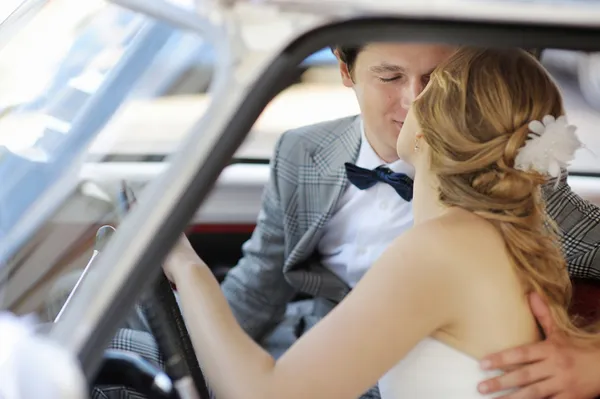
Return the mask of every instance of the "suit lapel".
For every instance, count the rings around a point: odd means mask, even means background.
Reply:
[[[308,157],[307,162],[299,171],[299,182],[298,215],[300,230],[304,232],[288,256],[284,266],[284,273],[295,272],[286,276],[291,283],[303,291],[315,294],[314,290],[321,291],[315,286],[321,286],[322,279],[315,275],[316,270],[308,270],[301,266],[305,260],[313,254],[324,232],[324,228],[334,211],[337,203],[348,184],[344,166],[344,162],[354,162],[358,156],[361,141],[360,118],[356,117],[342,132],[333,132],[323,137],[320,146]],[[327,273],[333,274],[326,270],[318,270],[318,274]]]

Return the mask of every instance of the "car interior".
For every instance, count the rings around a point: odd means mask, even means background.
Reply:
[[[0,235],[14,251],[0,252],[1,307],[21,315],[36,312],[43,322],[53,324],[62,313],[65,299],[68,307],[93,302],[91,290],[72,297],[71,289],[82,281],[82,291],[94,284],[89,279],[108,284],[110,276],[86,275],[85,269],[111,239],[99,235],[103,226],[127,224],[129,207],[137,200],[148,209],[155,199],[147,195],[150,186],[157,192],[167,173],[186,164],[185,145],[192,134],[216,124],[211,105],[220,94],[215,82],[221,71],[217,61],[219,47],[178,20],[134,2],[122,2],[54,0],[37,10],[0,48],[0,173],[9,177],[0,192]],[[535,50],[561,89],[569,119],[586,148],[579,151],[569,170],[569,183],[577,195],[600,207],[600,136],[597,131],[600,120],[600,26],[581,26],[570,20],[565,22],[484,20],[416,17],[393,10],[382,15],[358,14],[352,18],[334,19],[297,35],[260,68],[253,83],[220,131],[221,135],[207,154],[200,154],[191,178],[180,195],[182,205],[167,210],[160,231],[172,243],[184,228],[194,248],[220,281],[242,256],[242,244],[252,237],[275,144],[282,133],[298,127],[360,113],[353,93],[341,84],[339,66],[329,47],[344,42],[405,41],[464,43],[486,46],[512,46]],[[97,316],[103,327],[90,332],[78,348],[87,377],[96,381],[128,383],[129,373],[106,374],[102,364],[122,364],[125,371],[134,360],[101,351],[126,311],[151,283],[128,282],[132,292],[114,294],[111,303],[115,311]],[[594,279],[574,277],[573,312],[589,322],[600,320],[600,274]],[[59,170],[29,169],[35,178],[68,176],[58,191],[28,178],[27,173],[11,173],[18,167],[46,162],[51,159]],[[153,312],[176,307],[163,281],[154,288]],[[179,341],[170,351],[190,349],[184,325],[164,342]],[[147,246],[147,257],[158,259],[167,255],[170,245]],[[140,277],[151,267],[142,257],[129,261]],[[9,228],[22,217],[31,230],[15,236]],[[207,395],[200,369],[192,372],[196,389]],[[59,20],[62,24],[43,41],[38,33]],[[183,6],[175,4],[164,8],[176,16]],[[68,308],[64,320],[72,320],[76,312]],[[195,367],[187,357],[188,372]]]

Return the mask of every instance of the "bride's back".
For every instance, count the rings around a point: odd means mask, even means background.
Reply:
[[[451,268],[450,278],[446,283],[452,286],[452,292],[459,294],[452,297],[448,322],[429,337],[422,340],[380,380],[379,386],[383,399],[392,399],[410,397],[440,397],[470,399],[487,397],[476,391],[477,384],[497,374],[480,369],[478,360],[487,354],[533,342],[540,338],[536,323],[528,304],[525,287],[517,273],[503,237],[490,222],[464,209],[453,207],[436,217],[414,227],[421,232],[411,237],[430,237],[431,247],[415,240],[414,247],[427,252],[427,257],[443,270]]]
[[[455,323],[434,334],[435,338],[475,358],[480,358],[485,355],[538,340],[540,336],[535,319],[529,307],[526,290],[516,272],[504,239],[494,226],[486,220],[460,208],[453,208],[438,219],[430,221],[446,231],[442,235],[447,238],[437,248],[443,254],[446,266],[460,269],[459,274],[463,277],[464,285],[460,291],[464,294],[461,299],[460,314],[456,315]]]

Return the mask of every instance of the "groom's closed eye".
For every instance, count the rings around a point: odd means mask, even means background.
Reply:
[[[386,83],[390,82],[395,81],[404,77],[404,75],[398,75],[390,78],[378,77],[378,79],[382,82]]]
[[[383,62],[382,64],[370,67],[369,70],[374,74],[375,74],[378,80],[384,83],[395,82],[403,79],[410,75],[408,71],[403,67],[399,65],[391,64]],[[430,76],[434,69],[430,69],[420,76],[421,83],[425,86],[427,85],[430,79]]]
[[[380,81],[385,83],[399,80],[405,76],[405,68],[394,64],[382,63],[382,64],[370,67],[370,70],[377,78]]]

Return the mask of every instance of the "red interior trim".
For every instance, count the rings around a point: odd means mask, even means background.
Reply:
[[[187,234],[204,234],[208,233],[227,234],[251,234],[255,228],[255,224],[198,224],[192,226],[187,229]]]
[[[573,279],[573,299],[571,305],[570,313],[580,316],[584,320],[585,324],[591,324],[600,321],[600,283],[590,279],[579,279]]]

